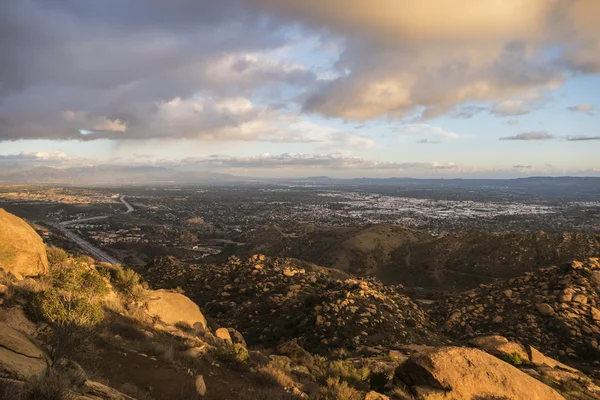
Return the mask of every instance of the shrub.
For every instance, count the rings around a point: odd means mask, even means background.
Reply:
[[[60,251],[54,251],[53,258],[61,261],[54,264],[50,272],[49,288],[36,294],[28,305],[29,313],[38,320],[44,320],[50,323],[54,328],[53,335],[50,339],[53,346],[52,357],[57,358],[76,353],[85,340],[87,329],[102,321],[104,317],[104,311],[101,304],[101,300],[108,292],[108,288],[104,279],[95,269],[89,267],[83,259],[64,258]]]
[[[214,352],[215,357],[220,361],[225,363],[232,367],[246,367],[250,358],[249,354],[247,350],[242,344],[237,343],[232,345],[230,344],[226,344],[215,349]]]
[[[261,367],[258,372],[257,380],[265,386],[279,386],[284,388],[294,386],[294,381],[287,371],[281,368],[271,361],[267,366]]]
[[[347,382],[342,381],[338,378],[331,377],[326,379],[326,386],[320,389],[318,399],[321,400],[362,400],[362,394],[355,389],[349,386]]]
[[[370,371],[368,368],[360,366],[355,366],[354,364],[341,360],[337,360],[331,362],[321,361],[321,376],[326,381],[330,378],[338,378],[342,381],[347,383],[356,388],[365,389],[369,386],[368,381],[370,375]]]
[[[369,378],[369,383],[370,389],[378,392],[382,392],[389,380],[387,373],[384,371],[375,371],[370,374],[368,380]]]
[[[195,331],[193,327],[188,323],[184,321],[179,321],[174,324],[175,327],[183,332],[190,333],[194,333]]]
[[[55,247],[48,247],[47,250],[47,256],[49,265],[51,269],[56,266],[62,265],[68,261],[69,257],[68,253],[66,253],[63,249]]]
[[[127,299],[135,301],[143,301],[146,297],[147,284],[146,284],[138,273],[128,268],[124,268],[120,266],[103,264],[99,268],[100,273],[109,279],[116,289],[124,295]]]
[[[52,372],[35,379],[29,382],[22,397],[23,400],[69,400],[74,399],[74,395],[70,391],[70,381],[65,377]]]
[[[524,362],[525,361],[521,354],[517,352],[514,352],[508,356],[508,360],[512,365],[517,366],[522,365]]]

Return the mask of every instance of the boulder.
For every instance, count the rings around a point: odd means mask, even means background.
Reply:
[[[540,303],[542,304],[537,304],[536,307],[537,311],[543,316],[548,316],[554,314],[554,309],[549,304],[545,303]]]
[[[395,376],[405,384],[409,386],[418,399],[430,400],[435,399],[455,400],[485,398],[504,398],[514,400],[565,400],[558,392],[533,378],[516,368],[481,350],[469,348],[451,347],[437,347],[414,355],[396,369]]]
[[[28,335],[34,335],[37,329],[36,324],[29,320],[24,311],[23,307],[19,306],[12,307],[4,307],[0,308],[0,322],[5,324],[19,331]]]
[[[243,336],[240,332],[233,328],[227,328],[228,331],[232,340],[233,344],[240,344],[244,347],[247,347],[247,344]]]
[[[206,319],[196,304],[187,297],[182,294],[166,291],[167,290],[153,290],[149,291],[149,299],[147,303],[147,311],[150,316],[159,318],[164,323],[172,325],[178,322],[184,322],[192,326],[198,323],[206,330],[207,324]]]
[[[232,339],[230,334],[227,328],[218,328],[215,332],[215,336],[218,338],[223,340],[229,343],[232,343]]]
[[[40,236],[23,220],[11,214],[0,208],[0,268],[15,275],[24,277],[42,275],[48,273],[48,262],[46,252],[46,248]]]
[[[504,359],[518,353],[524,361],[529,359],[526,348],[517,343],[511,342],[503,336],[495,335],[485,336],[476,338],[470,341],[469,344],[475,347],[500,358]]]
[[[44,373],[47,369],[49,361],[45,353],[33,343],[22,333],[16,330],[4,323],[0,323],[0,376],[20,380],[29,380]]]
[[[199,397],[203,397],[206,393],[207,388],[204,380],[202,375],[198,375],[195,380],[195,385],[196,391]]]

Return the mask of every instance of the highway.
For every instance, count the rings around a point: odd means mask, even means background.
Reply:
[[[96,247],[67,228],[67,227],[75,224],[101,220],[109,218],[108,214],[103,216],[91,217],[57,223],[53,223],[52,225],[81,248],[93,257],[100,261],[112,264],[122,264],[119,260],[111,256],[102,250]],[[125,196],[124,195],[120,197],[120,201],[126,206],[127,210],[122,214],[129,214],[135,210],[133,206],[125,200]]]

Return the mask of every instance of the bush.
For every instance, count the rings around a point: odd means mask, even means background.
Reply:
[[[48,247],[47,250],[47,256],[49,265],[51,269],[54,267],[62,265],[68,261],[69,257],[68,253],[66,253],[63,249],[55,247]]]
[[[508,359],[509,363],[515,366],[517,366],[522,365],[525,361],[521,354],[517,352],[514,352],[508,356]]]
[[[321,378],[326,381],[330,378],[339,378],[341,381],[346,382],[352,386],[361,389],[365,389],[369,387],[369,381],[370,371],[367,367],[357,366],[348,362],[340,360],[329,362],[321,360]]]
[[[342,381],[338,378],[329,377],[326,381],[326,386],[320,389],[318,399],[321,400],[362,400],[363,397],[361,393],[355,389],[349,386],[347,382]]]
[[[112,265],[103,265],[100,268],[100,273],[109,278],[109,279],[116,289],[120,292],[128,299],[134,301],[143,301],[146,297],[147,284],[143,280],[139,274],[130,269]]]
[[[230,344],[226,344],[222,346],[216,348],[214,352],[215,357],[220,361],[227,364],[232,367],[246,367],[250,358],[249,354],[247,350],[243,345],[237,343],[232,345]]]
[[[369,383],[370,389],[379,392],[383,392],[383,391],[389,380],[387,373],[383,371],[375,371],[370,374],[368,380],[369,378]]]
[[[52,250],[52,256],[55,261],[50,272],[49,288],[36,294],[28,305],[28,311],[35,319],[48,321],[55,329],[50,340],[53,346],[52,357],[57,358],[76,353],[81,345],[85,342],[88,329],[103,320],[104,316],[101,300],[109,291],[108,287],[103,277],[94,269],[89,267],[83,258],[65,258],[59,250]]]
[[[29,382],[22,397],[23,400],[69,400],[74,399],[74,395],[70,391],[70,382],[66,377],[53,373],[48,373]]]

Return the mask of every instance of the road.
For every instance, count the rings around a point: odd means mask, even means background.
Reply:
[[[133,206],[126,201],[125,198],[126,196],[124,195],[120,197],[120,201],[127,207],[127,211],[124,213],[127,214],[133,212],[134,210]]]
[[[81,248],[93,257],[100,261],[112,264],[122,264],[119,260],[111,256],[102,250],[96,247],[84,239],[68,229],[67,227],[75,224],[101,220],[109,218],[108,214],[103,216],[91,217],[57,223],[52,225]],[[123,214],[129,214],[135,210],[133,206],[125,200],[125,196],[124,195],[120,197],[120,201],[125,205],[127,209]]]

